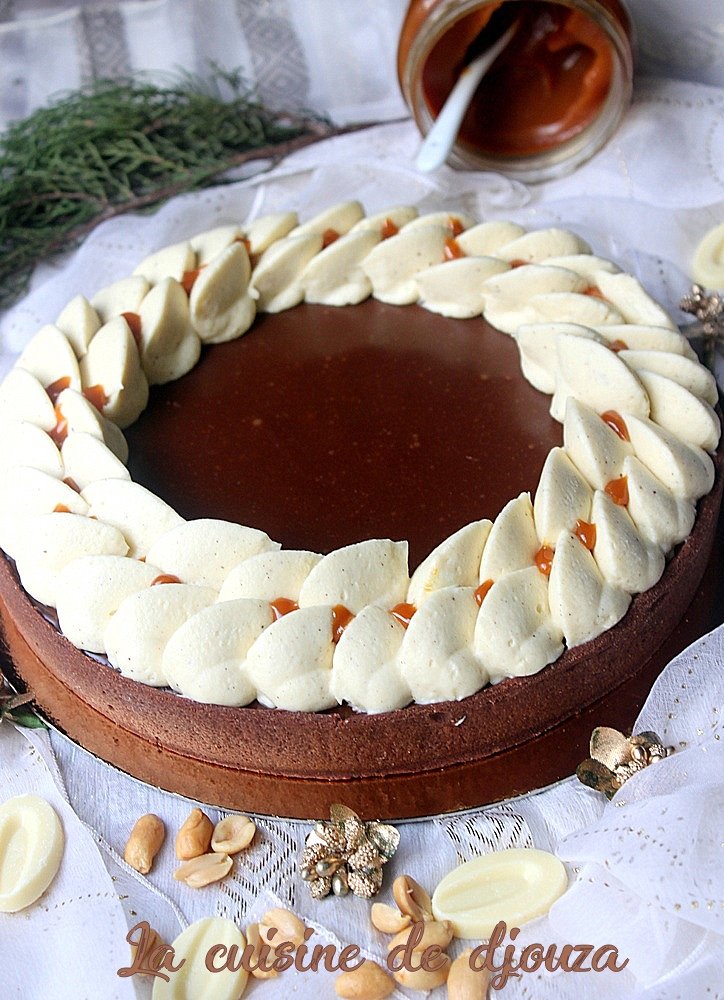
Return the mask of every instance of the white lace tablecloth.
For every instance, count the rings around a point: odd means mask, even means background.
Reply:
[[[633,778],[611,803],[572,779],[537,794],[465,814],[400,825],[403,843],[387,870],[387,888],[397,873],[410,873],[430,889],[458,862],[498,848],[533,845],[553,851],[568,865],[572,886],[546,917],[526,927],[517,941],[614,943],[630,963],[624,972],[511,979],[502,995],[531,1000],[713,1000],[724,997],[724,760],[721,713],[724,708],[724,627],[683,653],[660,677],[634,729],[654,729],[679,752]],[[558,224],[578,230],[598,252],[637,274],[672,311],[686,288],[688,263],[701,235],[724,217],[724,91],[710,86],[641,78],[635,103],[622,129],[602,153],[571,177],[530,190],[497,176],[442,171],[432,177],[417,174],[411,167],[418,139],[411,123],[390,124],[302,150],[270,174],[175,200],[153,216],[118,218],[95,232],[75,255],[38,269],[30,295],[0,319],[0,371],[5,370],[34,330],[55,317],[72,293],[88,293],[129,272],[145,252],[219,223],[280,208],[295,208],[303,217],[340,198],[359,197],[369,212],[399,202],[462,208],[481,218],[509,217],[531,227]],[[47,796],[60,810],[69,843],[59,877],[38,905],[18,915],[0,915],[0,997],[90,1000],[151,996],[148,983],[116,977],[115,970],[126,962],[125,929],[143,917],[171,941],[188,921],[218,913],[246,925],[275,903],[291,907],[317,929],[317,941],[359,944],[369,956],[384,956],[384,941],[369,927],[369,904],[356,898],[312,902],[294,867],[309,825],[260,819],[258,839],[224,883],[195,892],[173,881],[173,836],[190,809],[189,802],[141,784],[95,760],[57,734],[29,733],[0,725],[0,800],[26,790]],[[118,860],[134,820],[148,810],[162,815],[171,833],[148,880],[137,875]],[[320,972],[254,983],[252,997],[334,997],[331,977]],[[142,6],[162,11],[167,0],[150,0]]]

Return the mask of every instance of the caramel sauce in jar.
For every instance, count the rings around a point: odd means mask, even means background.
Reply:
[[[599,150],[615,131],[631,99],[633,72],[633,27],[622,0],[411,0],[402,28],[398,49],[398,74],[403,95],[423,135],[429,131],[465,66],[503,33],[491,25],[489,38],[483,33],[492,16],[510,5],[510,19],[517,18],[515,34],[480,82],[461,125],[449,162],[465,169],[494,169],[528,182],[541,181],[566,174]]]

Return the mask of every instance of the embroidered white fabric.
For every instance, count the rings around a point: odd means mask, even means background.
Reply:
[[[410,873],[430,889],[458,862],[499,848],[533,845],[556,852],[569,867],[572,886],[547,917],[524,928],[517,942],[616,944],[630,963],[622,973],[525,975],[505,986],[507,997],[534,1000],[691,1000],[724,996],[724,874],[721,833],[724,810],[722,731],[724,628],[702,640],[670,665],[655,686],[634,729],[654,729],[679,752],[632,778],[611,804],[573,779],[533,795],[472,812],[401,825],[402,845],[387,870],[383,901],[396,874]],[[130,271],[144,253],[218,223],[280,208],[296,208],[303,217],[336,200],[358,196],[370,212],[399,202],[467,210],[482,219],[511,217],[527,226],[563,225],[581,233],[601,256],[609,256],[638,276],[672,312],[688,283],[685,269],[697,242],[724,210],[724,93],[713,88],[672,82],[641,83],[636,105],[610,146],[570,178],[531,190],[497,176],[443,171],[428,178],[410,167],[418,139],[410,123],[382,126],[301,151],[270,174],[175,200],[153,216],[120,218],[97,230],[74,256],[38,270],[31,293],[0,321],[0,368],[5,368],[40,324],[53,320],[72,293],[93,291]],[[150,997],[149,983],[116,977],[116,969],[127,963],[126,926],[145,918],[170,942],[186,922],[218,913],[246,925],[275,903],[291,907],[317,929],[316,941],[359,944],[367,955],[384,957],[386,941],[369,926],[369,904],[356,898],[313,902],[295,870],[308,824],[262,820],[253,848],[239,856],[230,879],[197,892],[173,881],[173,836],[190,809],[189,802],[146,786],[99,763],[59,735],[20,734],[8,725],[0,726],[0,798],[31,789],[60,805],[69,846],[60,876],[37,907],[17,916],[0,915],[0,951],[5,995],[31,1000],[37,997]],[[132,872],[118,859],[135,818],[150,810],[164,817],[170,834],[147,880]],[[254,984],[254,996],[277,997],[290,988],[302,999],[334,995],[330,975],[321,972]],[[64,804],[54,750],[73,809]],[[112,885],[119,892],[127,918],[108,894]],[[48,914],[63,913],[48,937]]]

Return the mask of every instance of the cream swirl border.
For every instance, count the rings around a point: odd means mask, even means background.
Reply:
[[[105,655],[123,674],[147,684],[169,687],[194,700],[241,707],[254,699],[285,710],[319,711],[345,701],[367,713],[468,696],[490,682],[537,672],[569,648],[600,634],[622,618],[634,594],[655,585],[674,546],[687,537],[695,520],[695,502],[714,485],[713,453],[720,438],[716,385],[671,320],[638,283],[566,230],[527,231],[512,222],[477,223],[460,213],[438,212],[423,216],[403,205],[367,218],[358,202],[338,204],[300,226],[295,213],[276,213],[243,226],[221,226],[151,255],[128,277],[100,291],[90,302],[79,295],[32,339],[0,387],[0,546],[15,562],[22,585],[34,599],[57,610],[62,633],[80,649]],[[149,386],[177,378],[195,366],[203,343],[220,343],[246,333],[258,312],[289,309],[303,300],[337,306],[353,305],[370,295],[398,306],[414,302],[449,317],[482,316],[517,340],[524,377],[552,397],[551,413],[563,423],[563,446],[550,451],[533,502],[527,493],[510,501],[495,519],[468,524],[440,544],[409,577],[406,542],[370,539],[327,554],[283,550],[261,530],[209,519],[186,522],[162,500],[129,479],[124,428],[136,420],[148,402]],[[340,636],[333,633],[339,605],[352,616]],[[282,598],[297,610],[277,618],[270,603]],[[409,622],[391,613],[399,604],[415,607]]]

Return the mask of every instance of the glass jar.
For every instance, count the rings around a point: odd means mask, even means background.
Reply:
[[[518,20],[514,37],[479,84],[448,160],[451,165],[474,170],[495,170],[529,183],[563,176],[595,154],[615,132],[631,99],[633,75],[633,26],[622,0],[411,0],[402,29],[398,50],[398,73],[403,95],[423,136],[428,132],[462,70],[480,44],[480,36],[492,14],[503,6],[515,5]]]

